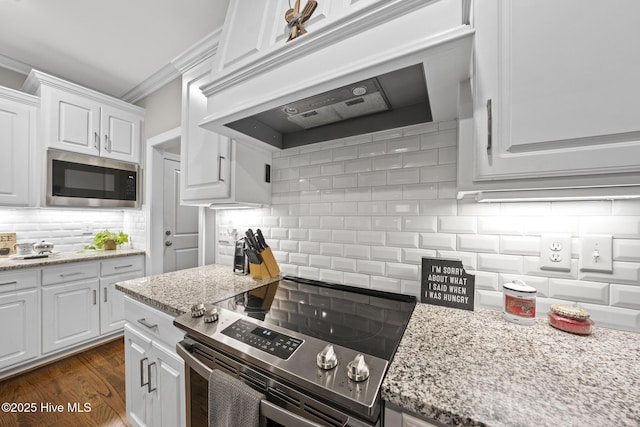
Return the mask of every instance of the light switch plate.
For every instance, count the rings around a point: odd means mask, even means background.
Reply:
[[[571,234],[542,234],[540,241],[540,268],[544,270],[567,271],[571,271]]]
[[[613,273],[612,256],[612,235],[584,235],[580,237],[580,271],[592,271]]]

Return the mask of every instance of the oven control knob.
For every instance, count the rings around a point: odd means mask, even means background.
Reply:
[[[195,318],[203,316],[205,311],[205,307],[204,304],[200,303],[196,304],[191,307],[191,316]]]
[[[336,367],[338,362],[337,357],[331,344],[328,344],[321,352],[317,354],[317,366],[324,370],[330,370]]]
[[[218,321],[219,316],[217,308],[214,307],[207,310],[206,311],[203,319],[205,323],[213,323],[217,321]]]
[[[369,377],[369,368],[366,363],[362,354],[357,354],[355,358],[347,364],[347,374],[350,379],[357,382],[366,381]]]

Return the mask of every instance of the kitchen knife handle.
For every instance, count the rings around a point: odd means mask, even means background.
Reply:
[[[490,152],[492,148],[492,100],[488,98],[487,103],[487,123],[488,127],[487,140],[487,151]]]
[[[223,160],[227,159],[224,156],[220,155],[219,154],[218,162],[219,180],[221,182],[225,182],[222,171]]]

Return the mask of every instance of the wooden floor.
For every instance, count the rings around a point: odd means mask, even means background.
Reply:
[[[0,411],[0,426],[61,426],[130,426],[126,419],[125,392],[124,340],[120,338],[97,347],[19,376],[0,382],[0,402],[35,404],[36,412],[10,412]],[[84,410],[85,404],[90,405],[90,412],[69,411],[69,405],[77,404],[77,408]],[[63,408],[62,412],[46,412],[47,404],[51,404],[50,408],[60,404]]]

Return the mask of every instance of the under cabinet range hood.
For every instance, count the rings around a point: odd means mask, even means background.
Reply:
[[[313,143],[432,121],[423,67],[418,64],[361,81],[271,109],[227,124],[229,128],[269,144],[273,141],[278,141],[283,148],[293,147]]]
[[[243,11],[247,5],[240,0],[232,0],[214,62],[211,82],[200,88],[208,98],[207,115],[199,125],[240,141],[247,141],[273,150],[282,149],[418,124],[456,119],[459,83],[469,78],[474,29],[469,25],[469,0],[371,0],[367,2],[344,2],[339,6],[319,4],[313,19],[306,24],[307,33],[288,43],[283,38],[286,28],[277,23],[274,30],[269,25],[269,17],[276,2],[264,2],[262,13]],[[239,37],[250,37],[239,30],[250,26],[257,39],[237,41]],[[246,22],[252,15],[261,22]],[[273,12],[273,20],[283,18]]]

